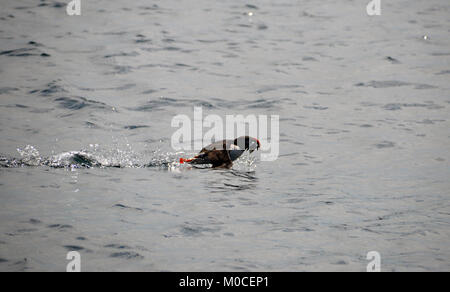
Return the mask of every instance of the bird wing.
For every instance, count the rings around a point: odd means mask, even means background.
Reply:
[[[198,155],[194,157],[194,159],[189,163],[194,164],[211,164],[215,167],[229,167],[233,164],[229,154],[229,150],[225,150],[230,146],[226,146],[233,143],[228,140],[222,140],[224,141],[217,142],[209,145],[203,148]]]

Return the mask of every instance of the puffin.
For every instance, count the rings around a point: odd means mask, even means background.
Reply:
[[[212,164],[212,168],[225,168],[230,169],[232,166],[234,161],[237,159],[246,151],[252,152],[259,149],[261,144],[259,140],[255,138],[248,136],[242,136],[233,140],[224,140],[213,143],[203,148],[198,155],[191,159],[180,158],[180,164],[186,163],[193,164]]]

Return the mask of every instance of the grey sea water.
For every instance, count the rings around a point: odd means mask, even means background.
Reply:
[[[445,0],[417,1],[382,1],[382,16],[367,16],[366,1],[205,1],[143,1],[82,1],[82,16],[67,16],[66,1],[1,0],[0,17],[0,271],[66,271],[66,252],[79,251],[82,271],[366,271],[368,251],[379,251],[382,271],[450,271],[450,93],[450,3]],[[280,156],[275,162],[260,161],[257,156],[245,157],[231,170],[192,169],[175,163],[183,154],[171,149],[172,118],[179,114],[193,115],[193,106],[202,106],[204,114],[280,115]]]

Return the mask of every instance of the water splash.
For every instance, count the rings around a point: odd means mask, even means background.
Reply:
[[[256,165],[257,157],[247,151],[240,157],[240,158],[233,163],[233,169],[237,171],[248,172],[254,172],[256,169]]]
[[[46,166],[54,168],[67,168],[73,170],[79,168],[108,168],[112,167],[117,168],[160,168],[172,171],[178,171],[183,169],[198,168],[204,168],[201,166],[194,166],[187,164],[179,164],[180,157],[190,157],[196,155],[192,153],[178,152],[168,152],[164,151],[160,148],[154,150],[148,155],[138,154],[132,150],[130,145],[127,144],[128,149],[124,150],[118,148],[107,148],[101,147],[97,144],[90,144],[88,150],[74,151],[69,151],[46,157],[41,156],[39,152],[34,146],[30,145],[17,149],[21,158],[12,158],[0,155],[0,167],[11,168],[15,167],[40,166]],[[256,170],[256,157],[246,152],[234,163],[233,170],[250,172]]]
[[[90,150],[73,151],[65,152],[47,157],[43,157],[35,147],[31,145],[27,145],[26,147],[16,149],[20,155],[20,158],[11,158],[4,156],[0,156],[0,166],[5,167],[43,166],[47,166],[55,168],[73,168],[110,167],[116,167],[120,168],[129,167],[143,167],[144,165],[140,156],[130,150],[123,150],[118,148],[112,149],[105,149],[98,146],[100,145],[90,145]]]
[[[23,164],[31,166],[37,166],[41,164],[42,163],[42,159],[39,152],[34,146],[28,145],[23,149],[19,148],[17,150],[22,158],[21,160]]]
[[[159,148],[151,152],[151,154],[150,161],[144,166],[149,167],[164,167],[171,168],[175,166],[179,166],[179,157],[185,155],[185,153],[183,152],[165,152],[161,149]]]

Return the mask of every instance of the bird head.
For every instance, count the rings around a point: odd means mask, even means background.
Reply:
[[[235,139],[233,143],[233,144],[238,146],[241,149],[249,150],[251,154],[254,151],[259,149],[261,145],[259,140],[255,138],[248,136],[242,136],[240,137]]]

